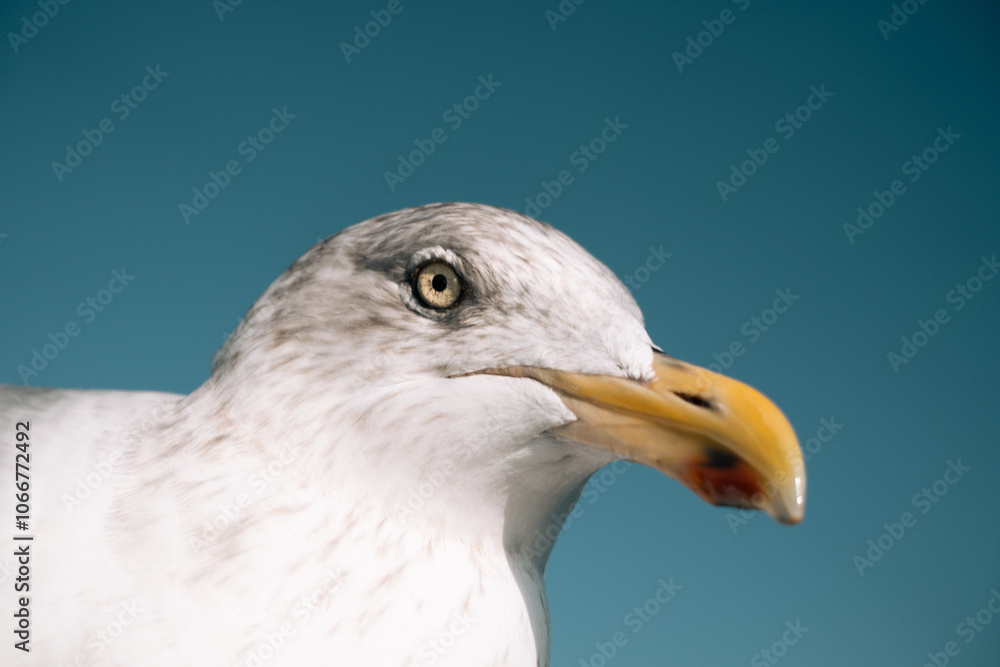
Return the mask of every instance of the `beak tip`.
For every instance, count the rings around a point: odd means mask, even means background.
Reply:
[[[804,518],[805,510],[805,482],[804,475],[797,475],[794,479],[794,484],[779,490],[772,497],[764,509],[775,521],[784,525],[795,525],[801,523]]]
[[[768,511],[768,514],[778,523],[785,525],[796,525],[802,522],[804,518],[804,505],[799,505],[788,508],[784,508],[779,512]]]

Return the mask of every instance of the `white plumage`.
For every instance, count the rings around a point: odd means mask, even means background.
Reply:
[[[635,302],[611,272],[561,233],[509,211],[471,204],[440,204],[392,213],[351,227],[312,248],[266,291],[217,355],[212,374],[191,396],[157,393],[60,390],[0,386],[1,496],[11,497],[13,424],[30,420],[32,449],[32,652],[16,657],[24,665],[174,665],[529,666],[548,665],[549,641],[543,574],[547,554],[535,554],[530,544],[552,515],[571,506],[590,474],[622,455],[552,433],[578,419],[558,391],[532,378],[479,373],[492,368],[548,368],[647,383],[653,378],[654,351]],[[413,289],[413,272],[431,259],[448,263],[462,279],[462,300],[449,310],[431,309]],[[11,619],[11,595],[3,595],[4,617]]]

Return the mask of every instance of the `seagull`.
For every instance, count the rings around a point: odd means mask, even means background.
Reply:
[[[21,623],[17,665],[271,667],[288,665],[545,667],[549,664],[550,636],[543,576],[551,548],[537,549],[537,537],[573,507],[590,475],[618,459],[644,464],[675,478],[709,503],[760,509],[781,523],[798,523],[804,514],[805,470],[798,442],[789,421],[769,399],[745,384],[668,356],[649,339],[636,301],[611,271],[567,236],[546,224],[509,210],[471,203],[440,203],[392,212],[351,226],[312,247],[264,292],[214,357],[209,379],[190,394],[0,386],[0,495],[10,530],[25,539],[29,573],[15,599],[5,583],[3,618]],[[26,529],[15,530],[14,492],[29,494]],[[29,484],[11,488],[19,471]],[[15,468],[15,455],[24,452],[24,468]]]

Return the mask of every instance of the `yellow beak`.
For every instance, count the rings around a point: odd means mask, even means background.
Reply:
[[[509,368],[487,372],[535,379],[556,391],[578,420],[555,430],[557,435],[573,441],[610,450],[619,456],[654,468],[678,480],[711,504],[759,508],[781,523],[794,524],[803,519],[805,496],[805,467],[797,439],[791,425],[775,404],[751,386],[659,353],[654,353],[654,379],[647,383],[611,376],[582,374],[530,367]]]

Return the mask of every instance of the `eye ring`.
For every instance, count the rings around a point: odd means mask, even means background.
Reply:
[[[438,310],[443,310],[453,307],[458,301],[462,294],[462,283],[454,269],[448,264],[440,260],[435,259],[427,262],[416,269],[413,274],[413,290],[423,305]]]

